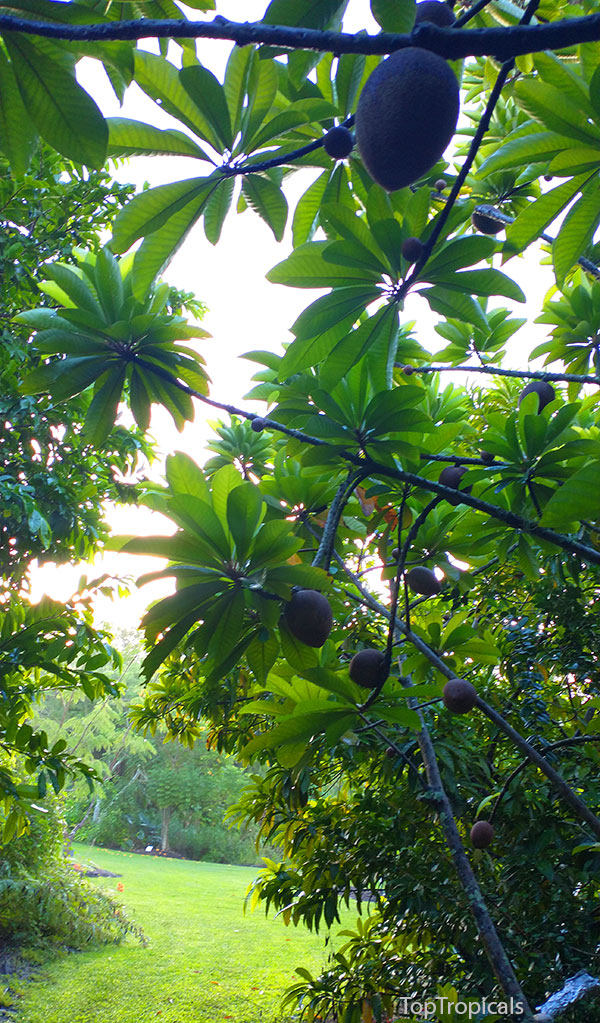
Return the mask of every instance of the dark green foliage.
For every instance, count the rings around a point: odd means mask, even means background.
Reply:
[[[457,80],[450,66],[440,57],[414,46],[394,53],[375,69],[361,92],[355,122],[357,144],[361,157],[374,180],[390,192],[413,183],[427,173],[442,156],[455,131],[459,109],[459,93]]]

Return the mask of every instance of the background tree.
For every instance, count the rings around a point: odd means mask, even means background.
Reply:
[[[2,18],[1,27],[53,35],[50,76],[59,74],[70,113],[88,103],[60,58],[70,45],[149,35],[229,38],[235,43],[221,84],[184,41],[181,69],[161,56],[121,48],[118,63],[181,127],[167,132],[119,118],[102,125],[91,109],[83,158],[97,166],[103,154],[176,153],[201,161],[201,175],[140,193],[117,215],[109,248],[63,275],[55,310],[24,314],[40,364],[25,381],[25,392],[87,401],[83,435],[103,445],[123,399],[144,431],[152,402],[165,404],[179,426],[193,415],[192,397],[249,421],[242,458],[233,451],[243,426],[220,427],[215,461],[204,472],[183,454],[167,459],[166,486],[145,486],[144,502],[173,519],[175,536],[125,541],[125,549],[167,557],[177,592],[152,606],[145,619],[148,691],[135,716],[142,729],[165,722],[172,736],[191,742],[202,713],[210,719],[212,744],[270,766],[240,809],[282,839],[286,860],[269,866],[256,895],[311,924],[335,921],[338,901],[357,887],[388,898],[337,958],[326,983],[305,977],[293,994],[309,1013],[342,1012],[347,1021],[391,1010],[409,981],[461,980],[521,1002],[525,1021],[552,986],[595,957],[596,940],[576,944],[596,893],[593,863],[598,838],[595,735],[596,663],[589,609],[597,594],[599,457],[597,407],[599,312],[595,236],[598,223],[598,19],[556,2],[519,9],[479,3],[438,28],[413,3],[369,5],[385,34],[371,38],[340,33],[347,4],[333,0],[307,12],[292,0],[273,0],[259,25],[236,25],[219,18],[197,25],[76,25],[78,5],[60,5],[63,25],[49,29]],[[201,362],[178,343],[198,334],[181,323],[137,321],[154,310],[153,282],[199,218],[213,243],[233,202],[257,211],[280,239],[289,213],[282,185],[292,169],[309,166],[318,173],[292,214],[293,252],[268,274],[273,283],[326,291],[292,325],[294,339],[283,353],[252,353],[261,368],[251,396],[267,403],[262,417],[208,398]],[[549,249],[555,281],[540,316],[550,335],[527,354],[555,370],[505,369],[508,341],[521,325],[497,300],[524,303],[518,262],[511,277],[499,268],[542,241]],[[565,877],[561,899],[526,900],[540,885],[534,870],[505,840],[526,814],[548,842],[538,864],[546,880]],[[32,103],[21,35],[7,33],[6,58],[23,105]],[[430,306],[447,346],[435,352],[408,316],[416,294]],[[497,836],[489,852],[467,853],[466,832],[493,804]],[[394,872],[372,854],[409,806]],[[415,845],[428,857],[421,903],[402,877]],[[442,157],[456,114],[454,73],[462,86],[463,119],[450,165]],[[444,384],[444,371],[465,368],[495,381],[487,388]],[[387,133],[394,118],[376,117],[388,101],[401,112],[396,135]],[[272,455],[249,435],[271,435]],[[344,134],[356,117],[358,147]],[[504,909],[494,903],[498,883],[507,897]],[[119,256],[141,240],[133,258]],[[380,53],[395,56],[380,70]]]

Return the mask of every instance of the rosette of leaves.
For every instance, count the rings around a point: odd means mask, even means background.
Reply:
[[[154,645],[144,663],[144,674],[149,678],[185,636],[202,660],[206,678],[221,679],[245,654],[266,673],[278,656],[279,648],[276,631],[284,602],[291,598],[293,586],[328,589],[327,575],[320,569],[301,563],[297,555],[303,544],[286,519],[272,517],[257,486],[242,477],[232,464],[222,467],[210,478],[185,454],[179,453],[167,459],[167,489],[150,487],[143,502],[171,519],[178,528],[173,536],[121,538],[119,547],[128,552],[168,558],[167,567],[140,580],[176,579],[176,592],[152,605],[143,622],[148,641]]]
[[[105,442],[117,418],[119,402],[126,402],[141,430],[149,427],[152,403],[159,403],[167,409],[179,430],[194,416],[192,399],[181,384],[205,395],[209,389],[203,358],[191,348],[182,346],[181,341],[210,336],[201,327],[188,325],[183,317],[168,311],[169,287],[163,283],[148,291],[143,299],[133,296],[130,271],[131,259],[118,261],[106,247],[98,254],[82,253],[77,267],[57,262],[44,267],[49,279],[41,282],[39,289],[60,304],[59,308],[39,308],[21,313],[14,319],[36,330],[32,343],[42,358],[41,365],[26,377],[22,389],[27,394],[50,392],[55,403],[86,391],[90,397],[83,430],[84,439],[95,446]]]

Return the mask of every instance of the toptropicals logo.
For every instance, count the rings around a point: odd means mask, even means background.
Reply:
[[[478,1000],[451,1000],[445,996],[440,995],[433,998],[429,998],[425,1001],[409,998],[400,998],[398,1005],[398,1010],[401,1018],[406,1017],[424,1021],[439,1018],[446,1020],[470,1020],[483,1019],[487,1016],[498,1016],[502,1019],[518,1019],[524,1012],[524,1007],[522,1003],[512,998],[508,1001],[489,1000],[485,998]]]

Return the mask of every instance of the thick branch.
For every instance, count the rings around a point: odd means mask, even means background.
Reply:
[[[460,365],[456,366],[450,365],[431,365],[427,366],[412,367],[413,372],[426,374],[446,371],[457,372],[479,373],[523,379],[534,379],[559,382],[594,383],[600,385],[600,377],[582,374],[557,373],[542,371],[526,371],[505,369],[488,365]]]
[[[410,34],[379,33],[373,36],[362,33],[353,34],[255,23],[237,23],[218,17],[209,22],[142,19],[87,25],[69,25],[24,19],[6,15],[0,16],[0,32],[14,32],[72,41],[133,40],[147,38],[202,38],[232,41],[241,46],[263,44],[291,50],[307,50],[340,54],[346,53],[385,55],[406,47],[418,45],[452,61],[470,56],[491,56],[503,62],[519,55],[565,48],[600,39],[600,13],[584,17],[559,20],[551,24],[522,25],[503,28],[466,29],[440,28],[430,23],[419,24]]]

